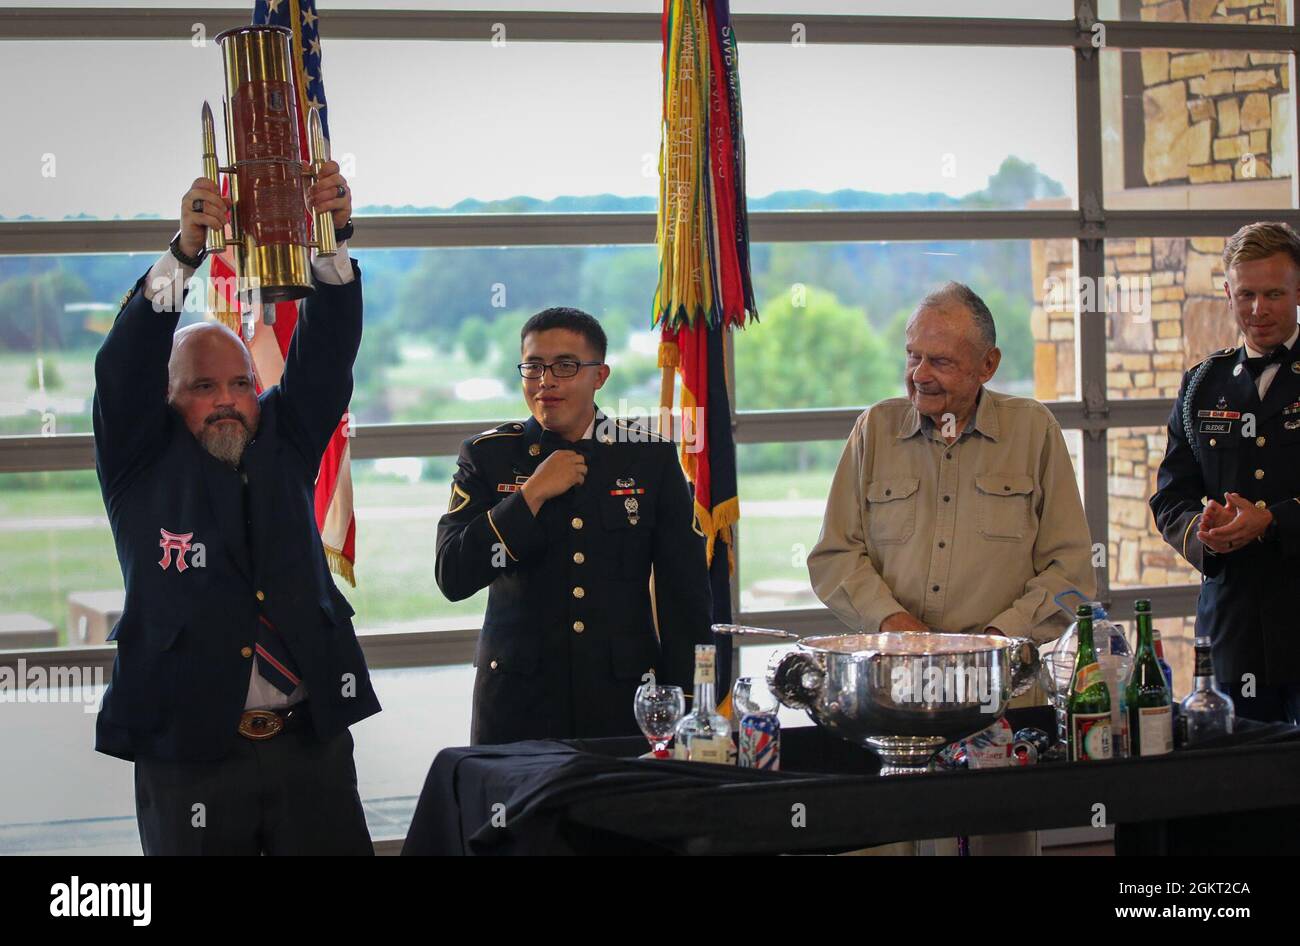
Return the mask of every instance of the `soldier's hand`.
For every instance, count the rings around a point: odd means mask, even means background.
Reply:
[[[331,159],[322,166],[319,177],[310,189],[309,196],[312,212],[331,211],[335,229],[342,229],[351,218],[352,204],[351,190],[346,181],[339,172],[341,167]]]
[[[201,177],[195,180],[181,201],[179,250],[184,254],[192,257],[198,255],[205,244],[208,228],[224,228],[230,207],[215,183],[209,179]]]
[[[523,486],[521,491],[530,509],[535,515],[543,503],[566,492],[571,488],[584,482],[587,471],[586,459],[580,453],[570,450],[557,450],[544,460]]]
[[[1203,511],[1201,519],[1198,523],[1198,531],[1207,532],[1212,529],[1225,525],[1233,519],[1233,513],[1226,507],[1214,500],[1209,500]]]
[[[1249,500],[1236,493],[1229,492],[1224,495],[1230,509],[1231,518],[1227,523],[1206,530],[1203,525],[1198,532],[1198,538],[1214,551],[1220,553],[1234,551],[1263,535],[1274,517],[1267,508],[1257,507]]]

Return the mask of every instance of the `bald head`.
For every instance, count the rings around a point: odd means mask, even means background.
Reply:
[[[248,441],[256,432],[260,417],[260,407],[257,400],[251,356],[237,335],[223,325],[213,322],[204,322],[184,327],[175,333],[168,365],[168,401],[184,420],[187,427],[209,452],[224,462],[237,466]]]
[[[905,380],[907,393],[919,413],[950,430],[960,432],[975,408],[981,386],[992,378],[1000,362],[1000,352],[996,345],[992,316],[983,301],[965,285],[950,283],[923,299],[906,326],[907,364]]]

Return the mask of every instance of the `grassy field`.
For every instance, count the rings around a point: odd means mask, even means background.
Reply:
[[[121,577],[93,473],[79,472],[0,477],[0,613],[29,612],[51,622],[64,634],[69,592],[120,589]],[[481,614],[487,593],[453,604],[442,597],[434,580],[435,533],[438,515],[447,507],[448,487],[446,480],[406,481],[374,474],[364,462],[355,465],[358,518],[358,588],[343,588],[357,612],[357,625],[362,629]],[[817,538],[821,511],[813,515],[743,517],[740,529],[742,588],[773,579],[807,581],[798,547],[810,548]],[[744,501],[823,500],[830,471],[750,474],[741,478],[742,513]],[[435,475],[450,468],[450,461],[440,457]],[[84,516],[91,522],[66,522]],[[59,519],[66,525],[50,528]]]

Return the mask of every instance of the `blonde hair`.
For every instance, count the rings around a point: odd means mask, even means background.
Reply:
[[[1289,224],[1282,222],[1258,222],[1244,226],[1225,242],[1222,258],[1225,272],[1240,263],[1264,259],[1279,253],[1287,253],[1296,269],[1300,271],[1300,236]]]

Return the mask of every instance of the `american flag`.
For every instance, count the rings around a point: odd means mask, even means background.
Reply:
[[[317,521],[330,569],[354,586],[356,529],[350,473],[350,450],[346,415],[339,423],[322,458],[316,482],[315,507]],[[298,76],[301,158],[308,161],[305,121],[311,107],[319,108],[323,131],[328,142],[329,130],[321,63],[322,58],[315,0],[255,0],[252,24],[286,26],[293,32],[292,48]],[[274,324],[269,327],[259,318],[252,340],[248,345],[253,358],[259,391],[279,383],[298,315],[297,302],[277,303]],[[233,253],[229,250],[211,260],[214,287],[234,287],[231,278],[234,274]],[[238,307],[232,299],[214,300],[216,311],[238,313]],[[222,181],[222,193],[228,193],[228,181]]]

